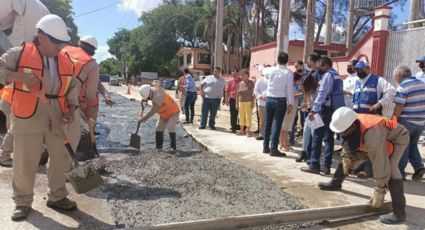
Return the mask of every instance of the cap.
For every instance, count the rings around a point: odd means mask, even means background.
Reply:
[[[362,69],[370,66],[369,65],[366,61],[359,61],[355,66],[356,69]]]

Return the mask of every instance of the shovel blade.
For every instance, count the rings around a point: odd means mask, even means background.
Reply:
[[[94,167],[93,167],[89,164],[85,164],[87,165],[79,165],[75,167],[68,172],[64,173],[72,185],[74,189],[78,194],[85,193],[89,191],[102,185],[104,182],[103,180]]]
[[[135,134],[131,134],[130,143],[130,147],[137,148],[135,149],[140,149],[140,145],[141,137],[139,135]]]

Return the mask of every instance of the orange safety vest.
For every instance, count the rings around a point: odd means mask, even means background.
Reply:
[[[386,119],[385,117],[377,115],[369,114],[357,114],[357,118],[359,119],[360,123],[361,136],[360,145],[360,150],[364,152],[368,152],[364,144],[363,138],[366,131],[378,125],[382,125],[386,127],[390,130],[392,130],[397,127],[397,119],[394,115],[392,119],[393,120]],[[393,153],[394,148],[392,143],[388,141],[387,142],[387,148],[388,156],[390,157]]]
[[[1,100],[8,102],[10,104],[12,104],[12,88],[9,86],[5,86],[2,91],[1,96]]]
[[[39,99],[35,94],[42,89],[42,83],[31,87],[27,86],[21,82],[15,82],[12,95],[12,111],[15,116],[22,119],[26,119],[32,117],[36,112]],[[64,113],[69,111],[67,101],[65,96],[68,92],[73,79],[74,66],[68,55],[63,52],[57,54],[58,74],[61,83],[61,87],[58,95],[46,95],[46,98],[51,99],[57,99],[60,105],[62,112]],[[36,77],[41,81],[42,81],[44,69],[43,60],[41,55],[37,47],[34,43],[26,42],[23,45],[22,51],[20,55],[17,70],[17,72],[22,73],[30,74]]]
[[[159,114],[161,119],[166,119],[180,111],[179,107],[172,97],[168,95],[168,94],[164,92],[164,99],[161,107],[158,111],[157,113]]]
[[[82,70],[85,65],[92,60],[94,59],[82,49],[83,48],[71,46],[67,46],[62,49],[66,54],[67,52],[75,66],[75,71],[77,79],[81,82],[82,86],[79,93],[79,101],[81,102],[85,100],[84,92],[86,91],[87,87],[86,81],[84,81],[79,77]],[[92,106],[97,106],[99,103],[99,99],[97,95],[93,102]]]

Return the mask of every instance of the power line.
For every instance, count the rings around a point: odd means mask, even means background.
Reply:
[[[110,4],[103,7],[92,10],[75,16],[73,17],[76,18],[87,15],[98,12],[99,11],[101,11],[112,7],[113,6],[117,6],[115,5],[119,3],[120,2],[117,2]]]

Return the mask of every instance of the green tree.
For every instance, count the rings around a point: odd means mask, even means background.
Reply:
[[[71,38],[71,41],[74,45],[78,43],[79,38],[78,33],[78,29],[74,22],[73,17],[72,18],[73,14],[71,3],[72,0],[41,0],[42,3],[49,9],[50,13],[55,14],[59,16],[64,19],[65,22],[68,27],[69,34]]]
[[[119,61],[117,59],[113,58],[108,58],[100,63],[99,66],[99,72],[102,74],[117,75],[121,75],[121,65]]]

